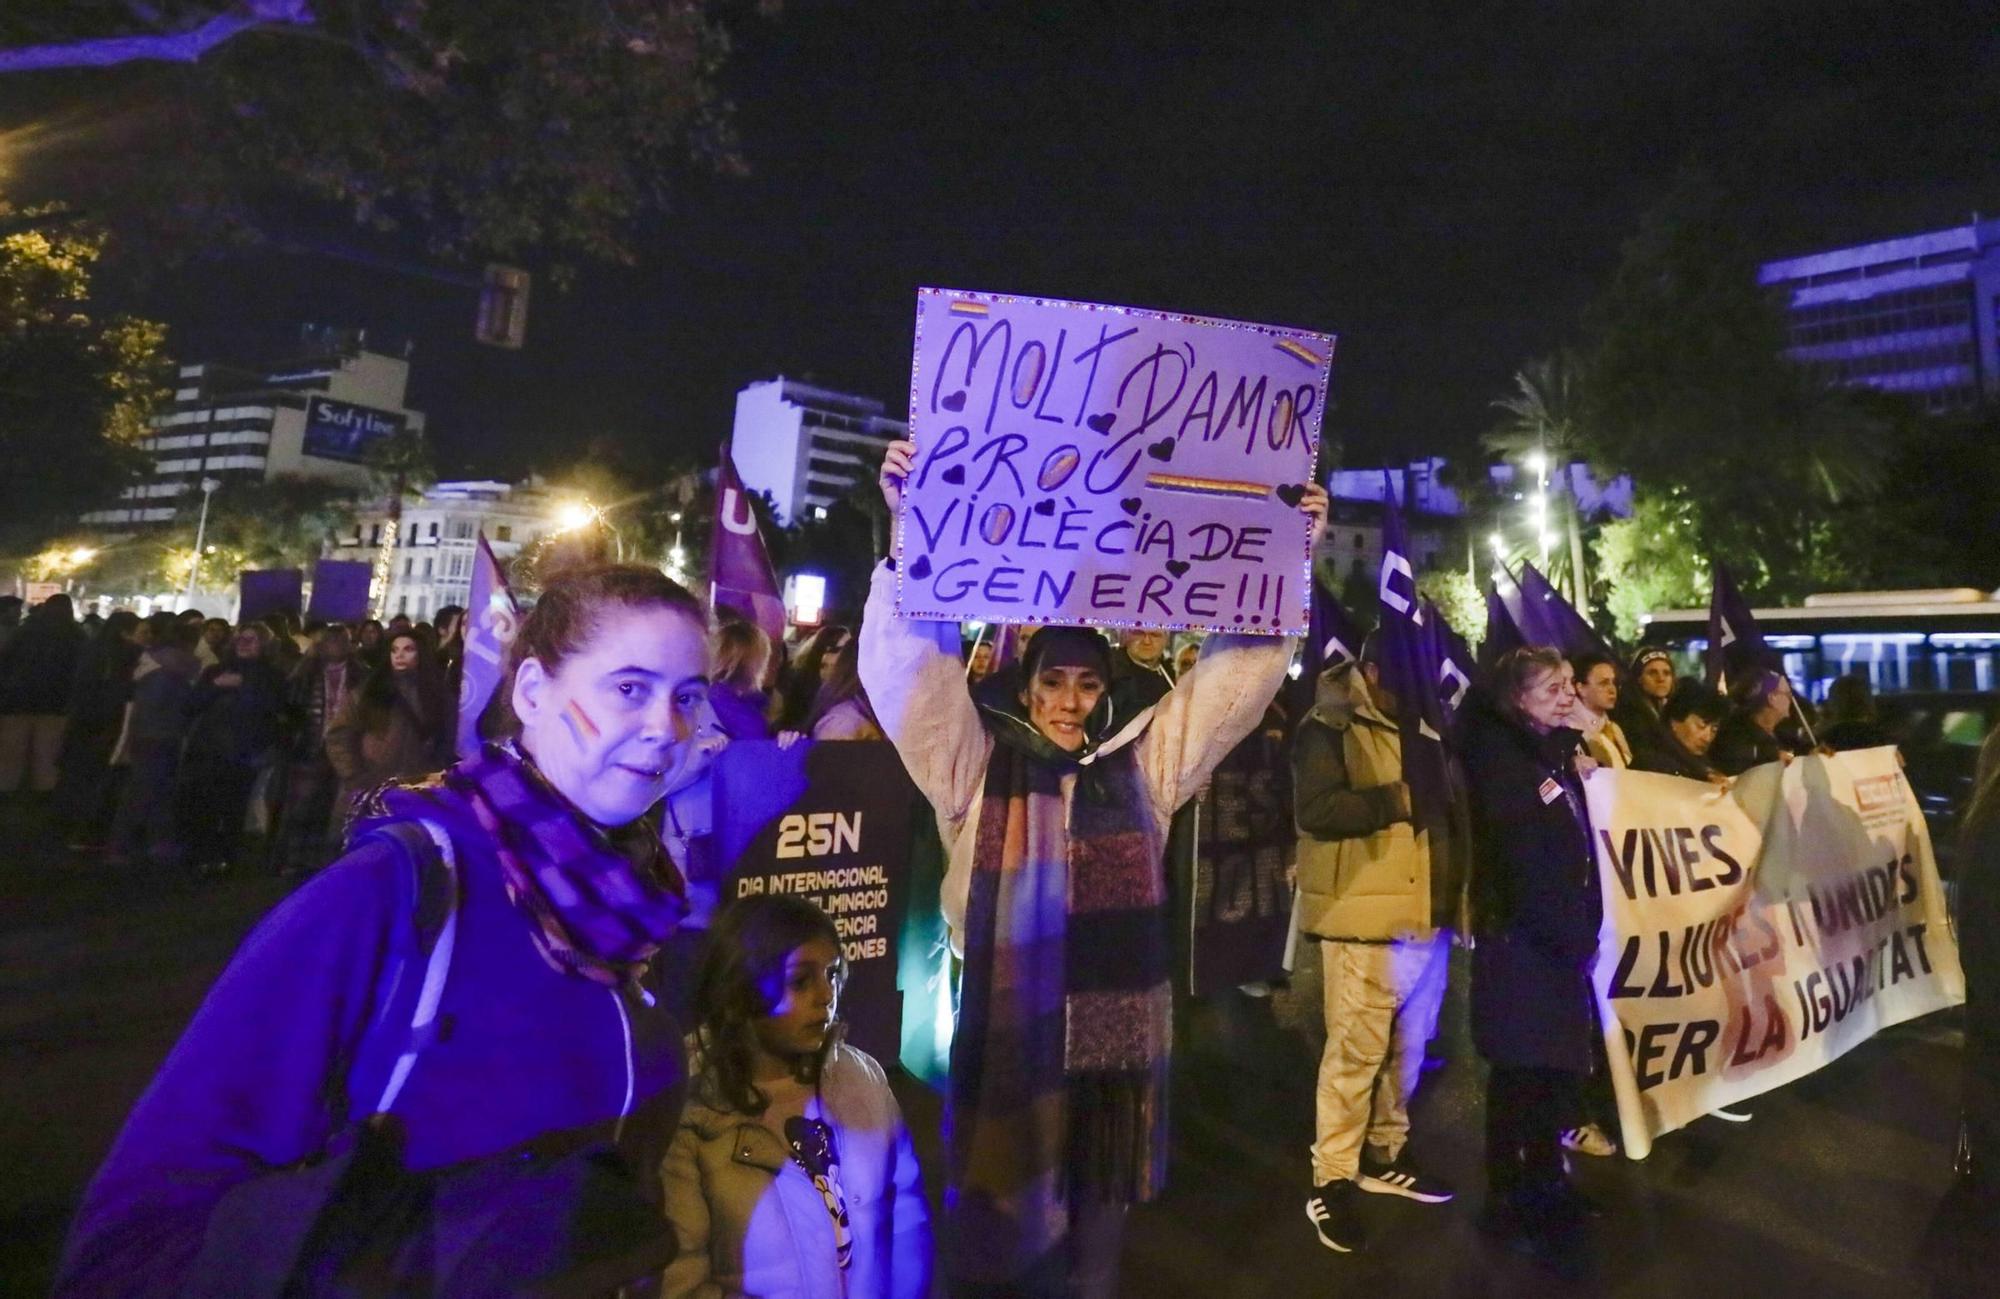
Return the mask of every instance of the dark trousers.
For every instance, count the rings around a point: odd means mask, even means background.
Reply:
[[[190,862],[197,866],[212,864],[234,864],[258,768],[224,759],[189,757],[183,760],[180,778],[180,808],[183,819],[183,836]]]
[[[1563,1128],[1574,1125],[1578,1106],[1578,1076],[1568,1071],[1547,1068],[1494,1065],[1489,1075],[1486,1098],[1486,1159],[1489,1189],[1497,1196],[1531,1192],[1563,1180],[1560,1139]]]
[[[111,831],[112,849],[118,853],[165,864],[178,850],[175,817],[175,784],[181,746],[177,739],[148,740],[136,739],[130,743],[130,770],[122,787]]]

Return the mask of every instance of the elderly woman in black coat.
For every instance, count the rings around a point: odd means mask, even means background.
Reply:
[[[1588,1203],[1567,1184],[1560,1146],[1561,1131],[1576,1121],[1578,1080],[1591,1069],[1594,1023],[1589,975],[1602,913],[1582,785],[1591,760],[1578,758],[1579,733],[1566,724],[1574,695],[1573,671],[1557,649],[1527,646],[1505,654],[1494,667],[1490,695],[1472,700],[1461,743],[1470,788],[1475,834],[1475,933],[1471,1011],[1474,1042],[1491,1067],[1487,1096],[1487,1156],[1490,1224],[1534,1248],[1546,1245],[1588,1210]]]

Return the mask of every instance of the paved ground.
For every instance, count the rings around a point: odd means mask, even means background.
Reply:
[[[1429,1168],[1462,1188],[1458,1202],[1433,1208],[1377,1196],[1366,1205],[1377,1240],[1365,1255],[1336,1256],[1318,1246],[1303,1213],[1317,1021],[1313,971],[1301,971],[1299,993],[1204,1014],[1193,1029],[1202,1051],[1186,1051],[1175,1108],[1176,1162],[1167,1199],[1134,1214],[1124,1265],[1127,1296],[1532,1296],[1601,1295],[1701,1299],[1707,1294],[1902,1296],[1925,1292],[1926,1227],[1947,1180],[1957,1103],[1957,1025],[1947,1014],[1890,1032],[1822,1072],[1754,1104],[1755,1122],[1739,1127],[1709,1122],[1662,1141],[1650,1161],[1583,1161],[1582,1180],[1612,1211],[1557,1269],[1494,1248],[1478,1231],[1481,1070],[1465,1038],[1463,999],[1447,1002],[1446,1066],[1430,1078],[1416,1108],[1417,1148]],[[0,1197],[0,1295],[42,1294],[74,1202],[130,1106],[238,940],[287,887],[268,876],[191,883],[115,878],[50,850],[31,811],[0,806]],[[907,1105],[925,1146],[934,1140],[935,1106],[911,1087]],[[2000,1293],[2000,1282],[1985,1291],[1954,1283],[1938,1294]]]

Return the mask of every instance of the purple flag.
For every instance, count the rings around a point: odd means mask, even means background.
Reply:
[[[1592,652],[1615,658],[1609,647],[1595,629],[1531,563],[1523,562],[1519,579],[1523,604],[1532,611],[1528,621],[1538,623],[1551,638],[1540,643],[1553,644],[1571,659]]]
[[[1479,661],[1483,667],[1489,667],[1508,651],[1525,646],[1528,642],[1517,622],[1501,587],[1496,585],[1489,588],[1486,599],[1487,617],[1486,633],[1481,646]]]
[[[716,509],[710,549],[712,606],[727,606],[741,610],[777,644],[785,638],[786,618],[780,590],[748,495],[734,466],[729,442],[722,443],[716,487]]]
[[[1331,666],[1358,658],[1362,645],[1363,635],[1336,598],[1314,575],[1308,640],[1304,648],[1304,676],[1314,678]]]
[[[1298,680],[1289,687],[1287,710],[1293,722],[1303,718],[1314,704],[1319,676],[1330,667],[1358,659],[1364,637],[1334,595],[1326,589],[1315,570],[1312,586],[1308,636],[1302,652]]]
[[[240,600],[237,621],[241,624],[255,622],[274,612],[298,613],[301,609],[303,574],[300,569],[279,569],[275,570],[244,570],[239,577]]]
[[[1717,562],[1714,568],[1712,593],[1708,624],[1708,644],[1704,657],[1705,678],[1709,685],[1720,688],[1724,682],[1759,668],[1779,669],[1781,661],[1763,640],[1753,615],[1725,566]]]
[[[1417,822],[1421,825],[1445,821],[1449,805],[1449,788],[1443,739],[1446,726],[1435,663],[1427,652],[1424,607],[1418,594],[1405,528],[1396,504],[1393,484],[1385,470],[1383,552],[1378,589],[1381,607],[1379,658],[1383,681],[1397,701],[1404,781],[1408,784]]]
[[[1452,722],[1475,678],[1476,661],[1465,641],[1446,622],[1433,604],[1427,600],[1422,603],[1427,656],[1431,662],[1445,719]]]
[[[505,662],[519,625],[518,608],[482,531],[477,540],[468,604],[464,617],[463,649],[455,752],[463,760],[479,752],[478,722],[501,679]]]
[[[369,593],[373,567],[368,561],[346,561],[320,560],[315,565],[311,600],[306,615],[308,621],[359,622],[369,617]]]

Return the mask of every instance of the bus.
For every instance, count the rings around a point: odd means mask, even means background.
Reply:
[[[1759,632],[1803,697],[1822,703],[1834,679],[1849,675],[1865,676],[1875,691],[1879,718],[1903,753],[1910,782],[1924,811],[1941,866],[1948,864],[1956,834],[1957,819],[1972,792],[1979,748],[2000,718],[1996,657],[2000,657],[2000,597],[1972,588],[1818,594],[1809,596],[1801,607],[1752,610]],[[1645,618],[1641,643],[1664,647],[1674,654],[1678,672],[1699,677],[1708,643],[1706,609],[1660,611]]]

